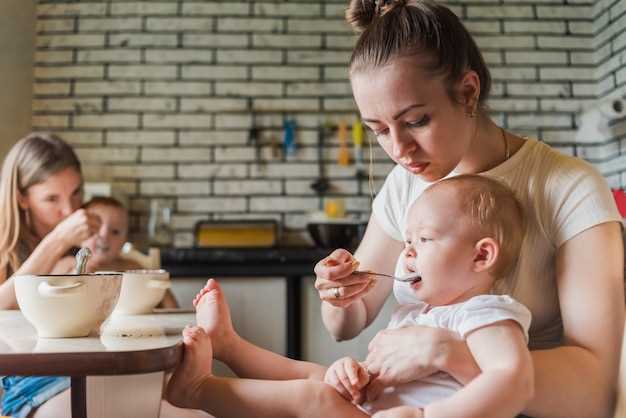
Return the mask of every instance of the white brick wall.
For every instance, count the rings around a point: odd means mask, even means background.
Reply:
[[[343,19],[347,0],[302,0],[291,2],[268,0],[201,2],[189,0],[154,1],[68,0],[39,0],[33,115],[33,128],[55,130],[74,146],[85,163],[85,176],[100,179],[104,176],[128,193],[135,227],[144,223],[150,198],[172,198],[177,245],[191,245],[193,225],[199,219],[273,218],[284,223],[289,237],[300,242],[308,211],[323,207],[323,201],[309,186],[320,175],[317,153],[317,127],[328,121],[353,120],[356,111],[348,82],[347,64],[355,37]],[[491,106],[495,120],[512,130],[540,137],[563,152],[587,158],[603,172],[612,186],[626,185],[626,121],[615,123],[613,136],[588,144],[575,144],[576,114],[599,99],[626,93],[626,1],[560,0],[449,0],[452,11],[462,18],[481,46],[494,78]],[[330,195],[345,197],[349,213],[366,217],[370,209],[368,181],[355,178],[355,166],[341,167],[336,164],[338,145],[336,135],[325,139],[324,172],[333,186]],[[296,154],[288,158],[281,157],[282,125],[285,117],[293,117],[298,124]],[[375,144],[374,182],[378,188],[393,164]],[[249,129],[253,124],[259,128],[259,144],[249,143]]]

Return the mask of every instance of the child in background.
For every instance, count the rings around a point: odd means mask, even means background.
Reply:
[[[384,359],[368,358],[363,364],[349,358],[340,359],[328,368],[310,363],[291,360],[259,348],[240,338],[232,327],[229,310],[220,288],[214,280],[210,280],[195,300],[198,327],[189,327],[183,333],[185,348],[184,360],[171,379],[167,393],[168,399],[175,405],[202,409],[219,417],[236,416],[361,417],[372,414],[376,417],[512,417],[520,412],[533,395],[533,367],[527,346],[530,311],[508,296],[491,294],[496,282],[509,276],[515,267],[525,228],[522,208],[512,191],[497,181],[479,175],[463,175],[445,179],[429,187],[413,204],[408,213],[405,249],[397,264],[396,275],[418,272],[421,279],[412,283],[394,282],[394,294],[400,304],[394,313],[388,328],[422,325],[453,330],[466,341],[482,373],[470,382],[459,382],[442,371],[392,388],[368,383],[376,376],[372,369],[384,367]],[[246,380],[214,377],[210,371],[213,354]],[[327,385],[314,381],[323,379]]]
[[[82,243],[82,247],[88,247],[93,255],[89,259],[86,268],[87,272],[104,271],[124,271],[144,268],[135,262],[120,257],[121,250],[128,237],[129,220],[127,211],[118,199],[111,197],[96,196],[83,205],[84,209],[100,218],[101,226],[97,233]],[[75,257],[65,257],[59,261],[53,270],[53,274],[65,274],[73,272],[75,265]],[[168,289],[159,307],[168,308],[175,308],[179,306],[170,290]]]

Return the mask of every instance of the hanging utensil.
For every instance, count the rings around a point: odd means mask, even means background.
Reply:
[[[323,157],[323,153],[324,143],[325,136],[328,129],[328,122],[324,125],[319,125],[317,133],[317,149],[318,165],[319,177],[311,184],[311,188],[319,195],[323,195],[330,187],[329,183],[325,176]]]
[[[348,128],[347,124],[345,120],[340,120],[338,127],[338,134],[339,144],[338,159],[337,161],[339,165],[344,166],[350,165],[350,155],[348,145]]]
[[[356,167],[356,175],[357,179],[362,179],[366,177],[366,174],[364,166],[363,149],[363,138],[364,136],[363,127],[359,118],[356,117],[352,127],[352,131],[353,147],[354,156]]]
[[[286,158],[293,156],[295,156],[296,150],[295,134],[296,126],[295,120],[290,118],[285,118],[283,125],[283,153]]]
[[[258,165],[260,162],[260,154],[261,150],[260,143],[260,131],[256,124],[256,116],[253,110],[251,116],[251,124],[250,128],[248,132],[248,145],[253,145],[255,148],[255,161]]]

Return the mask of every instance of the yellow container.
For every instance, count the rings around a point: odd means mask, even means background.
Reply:
[[[271,247],[276,245],[278,241],[278,227],[276,221],[203,221],[196,224],[195,239],[196,246],[201,247],[223,248],[242,247]]]
[[[335,219],[340,218],[345,218],[345,204],[343,199],[333,199],[327,198],[324,203],[324,209],[325,215],[329,218]]]

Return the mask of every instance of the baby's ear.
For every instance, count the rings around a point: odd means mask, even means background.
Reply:
[[[479,240],[475,245],[474,260],[473,260],[475,272],[480,272],[488,270],[493,267],[497,260],[499,253],[499,245],[492,237],[487,237]]]

